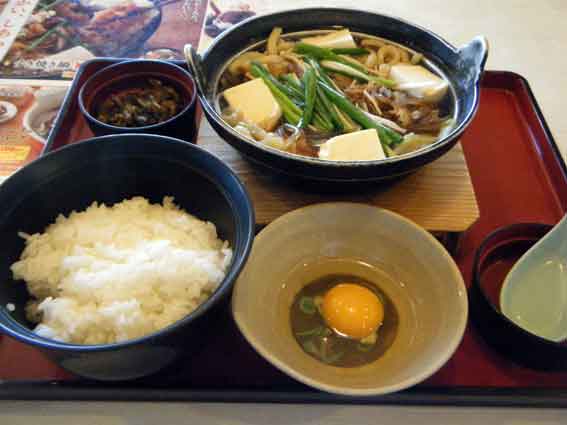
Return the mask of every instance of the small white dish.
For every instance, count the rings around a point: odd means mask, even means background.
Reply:
[[[41,143],[46,143],[46,138],[39,134],[38,130],[43,123],[53,119],[57,114],[67,91],[67,87],[48,87],[37,91],[35,94],[36,101],[32,106],[25,114],[23,118],[23,126],[30,136]]]
[[[15,117],[18,111],[18,108],[13,104],[9,102],[5,101],[0,101],[0,106],[6,109],[5,113],[0,115],[0,124],[3,123],[7,122]]]

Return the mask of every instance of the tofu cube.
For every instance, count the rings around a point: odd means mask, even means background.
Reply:
[[[374,129],[363,130],[336,136],[328,140],[320,146],[319,153],[319,158],[328,160],[341,161],[353,161],[376,160],[386,158],[377,131]]]
[[[447,92],[449,85],[447,81],[441,78],[425,68],[419,65],[400,64],[391,66],[390,78],[396,82],[396,89],[402,90],[415,97],[423,100],[424,102],[433,103],[440,101]]]
[[[256,125],[267,131],[272,131],[278,124],[282,115],[282,110],[269,88],[260,77],[230,88],[224,91],[223,95],[228,104],[232,109],[241,113],[244,120],[248,122]]]
[[[310,37],[302,39],[302,42],[324,48],[353,48],[357,47],[352,35],[348,29],[336,31],[320,36]]]

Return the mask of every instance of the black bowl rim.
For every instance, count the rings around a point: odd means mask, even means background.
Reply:
[[[500,312],[490,300],[486,294],[481,283],[482,277],[482,272],[481,267],[483,264],[482,260],[489,253],[506,245],[516,243],[520,240],[531,240],[537,243],[538,240],[551,230],[553,226],[545,223],[530,222],[516,223],[499,227],[486,236],[475,253],[473,263],[473,284],[482,298],[482,302],[486,304],[498,318],[517,331],[522,339],[528,339],[535,343],[551,348],[564,350],[567,353],[567,346],[563,341],[559,342],[555,342],[544,338],[530,332],[518,325]],[[544,233],[540,238],[529,237],[520,232],[527,227]],[[510,237],[501,241],[491,249],[487,249],[492,242],[504,233],[510,232],[518,238]]]
[[[20,341],[44,349],[68,351],[80,353],[110,351],[152,342],[176,331],[204,314],[232,290],[232,287],[243,268],[250,254],[255,234],[255,214],[251,199],[246,188],[233,170],[215,155],[192,143],[171,137],[159,135],[129,133],[100,136],[91,138],[62,147],[39,158],[25,167],[19,170],[7,179],[4,184],[16,178],[23,170],[33,166],[33,164],[48,160],[62,152],[79,149],[83,149],[93,145],[107,143],[111,140],[117,138],[136,139],[142,137],[151,143],[167,143],[176,144],[190,150],[192,149],[203,157],[208,157],[216,163],[236,184],[239,193],[245,201],[246,214],[241,216],[236,213],[237,225],[244,227],[242,238],[242,252],[238,257],[234,251],[232,262],[225,276],[211,296],[189,314],[167,326],[152,333],[141,337],[108,344],[85,345],[67,343],[39,336],[32,331],[13,319],[3,306],[0,306],[0,330]],[[224,187],[213,181],[224,192]],[[20,332],[20,327],[24,332]],[[211,180],[209,176],[204,175]]]
[[[215,121],[234,137],[270,154],[278,156],[283,159],[299,161],[308,164],[333,168],[356,167],[371,167],[382,164],[391,164],[416,158],[434,151],[460,137],[474,117],[478,109],[480,98],[480,77],[474,85],[473,96],[473,105],[462,122],[443,138],[424,148],[405,154],[378,160],[362,161],[330,161],[284,152],[275,148],[255,142],[243,136],[226,123],[216,110],[214,106],[210,104],[204,93],[200,90],[199,97],[204,110],[213,117]],[[239,30],[253,21],[267,19],[292,13],[301,13],[336,12],[345,14],[352,13],[364,13],[369,15],[385,17],[397,21],[401,24],[412,27],[433,37],[454,53],[458,53],[459,49],[435,33],[423,27],[398,17],[381,13],[377,13],[355,8],[329,7],[309,7],[303,8],[289,9],[266,14],[252,16],[242,21],[223,32],[209,45],[201,55],[203,62],[218,44],[232,33]],[[481,72],[484,68],[488,52],[487,45],[487,53],[480,66]]]
[[[79,91],[78,98],[79,109],[86,119],[100,126],[112,131],[119,132],[141,133],[147,131],[158,129],[170,123],[195,106],[197,95],[197,85],[195,80],[189,72],[175,64],[164,60],[156,59],[127,59],[104,67],[89,77],[82,86]],[[172,68],[179,72],[190,81],[193,87],[189,100],[182,110],[165,121],[145,126],[135,127],[123,127],[105,123],[97,119],[89,112],[84,103],[83,97],[87,87],[94,81],[106,72],[115,68],[132,65],[138,63],[151,63],[168,68]],[[120,77],[121,80],[126,79],[132,76],[129,71]],[[165,80],[170,77],[164,75]],[[159,74],[159,72],[155,71],[153,72]]]

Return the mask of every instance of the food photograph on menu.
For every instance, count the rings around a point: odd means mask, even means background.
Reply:
[[[195,0],[40,0],[18,32],[12,44],[5,52],[1,60],[0,72],[5,76],[28,77],[72,77],[73,73],[82,62],[97,57],[116,57],[162,59],[182,59],[181,51],[184,43],[197,43],[202,18],[200,9],[205,7],[205,1]],[[11,13],[20,13],[13,8],[6,8],[2,18],[7,19]]]
[[[47,86],[5,84],[0,86],[0,182],[26,164],[37,158],[44,149],[48,136],[67,90],[65,86]]]

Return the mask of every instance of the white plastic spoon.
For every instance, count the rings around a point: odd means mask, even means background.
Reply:
[[[522,328],[532,333],[549,340],[557,342],[567,339],[567,215],[540,240],[527,251],[514,266],[506,277],[500,293],[500,307],[503,314]]]

